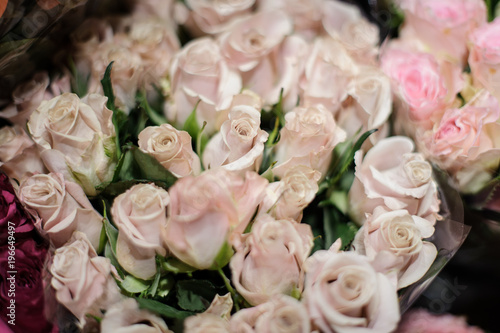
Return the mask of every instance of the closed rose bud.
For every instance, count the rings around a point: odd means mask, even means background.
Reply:
[[[179,131],[169,124],[163,124],[160,126],[154,126],[146,127],[139,135],[138,145],[142,151],[151,155],[175,176],[179,178],[189,175],[196,175],[200,173],[201,169],[199,157],[193,152],[191,143],[192,139],[188,133],[184,131]]]
[[[20,185],[19,190],[20,199],[33,214],[38,217],[36,224],[37,228],[44,234],[46,234],[56,247],[60,247],[69,240],[75,231],[79,231],[85,234],[95,250],[98,248],[99,240],[102,227],[102,217],[92,206],[82,189],[78,184],[64,179],[62,174],[49,173],[48,175],[38,174],[25,179]]]

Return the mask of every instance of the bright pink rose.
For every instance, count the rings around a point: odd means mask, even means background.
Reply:
[[[203,154],[203,163],[206,169],[222,167],[228,170],[233,170],[242,172],[249,171],[258,171],[261,163],[264,150],[264,144],[267,140],[269,135],[266,131],[260,129],[260,119],[261,117],[260,108],[256,108],[252,105],[235,105],[233,100],[233,105],[229,112],[228,119],[222,125],[219,132],[211,138],[206,147]]]
[[[303,299],[312,322],[321,332],[330,333],[336,332],[357,333],[372,332],[383,333],[390,332],[395,329],[400,317],[398,299],[395,287],[383,273],[366,257],[353,252],[337,252],[341,245],[338,240],[328,251],[324,250],[318,251],[308,258],[304,265],[306,273],[305,287]],[[382,252],[378,261],[387,263],[386,252]]]
[[[230,332],[261,333],[311,333],[311,324],[305,308],[303,304],[290,296],[284,295],[275,295],[267,302],[257,306],[240,310],[233,315],[230,321]]]
[[[500,17],[494,21],[484,25],[474,31],[470,36],[469,48],[470,52],[469,57],[469,64],[471,68],[471,73],[475,84],[486,88],[492,94],[500,100]]]
[[[208,170],[196,177],[188,176],[179,180],[170,188],[169,192],[171,201],[169,206],[167,226],[162,230],[162,237],[172,254],[189,265],[201,269],[207,269],[212,267],[217,256],[232,232],[242,233],[245,229],[262,198],[264,189],[269,182],[255,173],[247,172],[244,178],[239,176],[234,172],[230,172],[223,169]]]
[[[197,176],[201,171],[201,166],[199,157],[194,152],[192,148],[192,137],[185,131],[179,131],[169,124],[163,124],[160,126],[150,126],[141,131],[138,137],[138,145],[140,150],[152,156],[174,175],[179,178],[192,174]]]
[[[461,333],[484,333],[484,331],[477,327],[473,326],[468,326],[464,317],[459,317],[449,314],[435,315],[430,313],[424,309],[414,309],[416,310],[411,310],[405,313],[395,333],[414,333],[418,332],[433,333],[442,333],[446,332]]]
[[[386,211],[383,207],[378,207],[358,232],[352,246],[356,252],[367,256],[371,259],[375,259],[378,253],[382,251],[388,251],[392,253],[397,257],[397,261],[388,268],[397,280],[397,288],[400,289],[410,285],[419,280],[429,269],[437,255],[437,250],[434,244],[430,242],[424,241],[422,239],[431,237],[434,232],[433,224],[429,221],[417,216],[411,215],[405,210]]]
[[[367,214],[372,214],[377,206],[385,206],[392,210],[406,209],[411,215],[416,215],[429,220],[433,225],[438,217],[439,205],[439,200],[437,196],[437,187],[432,178],[432,166],[418,153],[414,153],[414,143],[406,137],[390,137],[380,141],[363,156],[363,151],[359,151],[355,154],[356,176],[349,192],[350,205],[349,209],[352,217],[358,224],[363,224]]]
[[[286,294],[290,295],[295,291],[301,292],[303,288],[303,274],[302,265],[312,249],[313,239],[311,228],[306,224],[300,224],[292,220],[276,220],[268,215],[260,215],[253,224],[250,233],[242,235],[241,243],[236,245],[236,252],[230,262],[233,283],[237,290],[250,304],[255,305],[261,304],[267,301],[273,296],[281,294]]]
[[[155,258],[156,254],[166,256],[166,250],[163,246],[161,238],[160,231],[167,224],[167,206],[169,203],[169,196],[167,191],[152,184],[137,184],[115,198],[111,210],[111,214],[114,222],[119,231],[116,246],[116,256],[119,263],[126,271],[139,278],[146,280],[153,277],[156,272],[156,263]]]
[[[57,301],[63,305],[75,315],[83,327],[87,313],[101,317],[103,311],[122,297],[118,287],[112,275],[113,267],[108,259],[97,255],[95,251],[84,234],[79,232],[75,232],[69,242],[64,246],[56,250],[50,266],[50,272],[52,275],[51,284],[55,291]]]
[[[220,111],[228,109],[231,104],[233,96],[239,93],[242,87],[240,75],[229,67],[222,55],[218,44],[212,39],[207,37],[194,40],[184,46],[182,50],[175,56],[170,69],[171,89],[171,94],[165,110],[168,119],[182,126],[196,106],[197,119],[201,127],[206,120],[207,124],[205,130],[209,133],[213,133],[216,128],[217,120]]]
[[[495,170],[498,165],[500,149],[500,125],[498,121],[500,114],[500,108],[497,99],[484,90],[475,96],[469,103],[459,109],[448,109],[440,122],[433,131],[426,131],[421,137],[416,139],[422,144],[421,150],[425,152],[430,159],[439,164],[440,167],[450,172],[456,177],[461,189],[467,192],[473,192],[478,189],[491,178],[491,170]]]
[[[451,58],[455,62],[461,64],[465,62],[467,54],[467,36],[476,28],[486,22],[486,7],[483,0],[443,0],[439,1],[431,0],[403,0],[401,5],[405,15],[405,23],[402,34],[406,34],[405,30],[409,30],[418,38],[428,45],[429,51],[441,59],[446,58]]]
[[[79,184],[66,180],[61,174],[51,173],[49,174],[37,174],[26,179],[20,184],[19,191],[20,199],[27,208],[32,212],[34,216],[38,216],[36,225],[42,234],[46,234],[57,248],[61,247],[65,243],[71,238],[73,232],[78,231],[85,233],[95,250],[98,248],[100,235],[102,227],[102,217],[92,206]]]
[[[330,163],[331,158],[334,147],[339,143],[344,141],[346,137],[345,131],[336,125],[336,123],[331,112],[321,105],[306,107],[297,107],[285,115],[285,125],[280,132],[281,137],[279,142],[275,148],[276,153],[275,158],[277,162],[276,166],[273,170],[274,174],[279,177],[283,177],[286,171],[290,168],[296,165],[304,165],[320,172],[323,177]]]
[[[424,53],[410,52],[394,48],[391,48],[382,55],[382,69],[393,81],[393,90],[402,101],[404,108],[401,112],[406,112],[405,108],[408,108],[410,120],[415,121],[427,128],[431,128],[434,122],[438,121],[447,107],[452,104],[461,87],[454,72],[450,73],[445,70],[449,67],[441,66],[432,55]]]

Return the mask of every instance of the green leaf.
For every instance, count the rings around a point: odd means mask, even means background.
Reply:
[[[101,84],[103,88],[104,96],[108,97],[107,106],[109,110],[115,111],[116,109],[115,102],[115,98],[112,86],[111,79],[111,72],[114,61],[112,61],[107,67],[104,74],[103,78],[101,80]]]
[[[149,294],[153,297],[155,297],[157,293],[158,288],[160,279],[161,277],[161,260],[160,256],[157,255],[155,259],[156,261],[156,273],[150,288],[149,290]]]
[[[197,269],[193,267],[186,264],[178,259],[174,257],[168,257],[162,264],[162,268],[167,271],[175,274],[184,273],[191,273],[197,270]]]
[[[116,256],[116,246],[118,234],[118,230],[111,224],[107,218],[108,217],[104,217],[104,226],[108,240],[114,255]]]
[[[122,277],[122,280],[125,276],[125,275],[121,266],[118,262],[116,258],[116,256],[112,249],[112,247],[109,242],[107,243],[106,243],[104,251],[104,256],[109,259],[111,264],[114,266],[118,273],[121,279]]]
[[[103,253],[105,246],[105,245],[107,242],[107,236],[104,224],[105,222],[103,218],[103,225],[101,229],[99,244],[97,252],[99,254]]]
[[[79,72],[72,58],[71,59],[70,57],[69,62],[70,69],[72,73],[71,82],[71,90],[81,98],[85,96],[87,94],[88,90],[88,82],[90,77],[90,73],[85,77]]]
[[[164,167],[153,157],[143,152],[137,147],[133,146],[131,149],[134,159],[138,166],[140,171],[141,179],[154,180],[165,182],[169,187],[174,184],[177,178]]]
[[[181,287],[177,287],[177,294],[178,304],[182,309],[190,311],[200,312],[205,310],[206,308],[205,304],[202,301],[201,297],[193,292],[193,291],[188,289],[184,289]]]
[[[200,128],[197,119],[196,112],[198,105],[200,102],[199,100],[198,102],[189,116],[186,120],[183,127],[183,130],[189,133],[192,138],[197,138],[198,133],[200,132]]]
[[[332,206],[327,206],[323,208],[323,224],[325,235],[324,248],[327,249],[339,238],[341,238],[342,246],[344,249],[348,247],[354,238],[359,228],[353,223],[340,211],[336,207]]]
[[[120,284],[122,288],[128,292],[133,294],[142,292],[149,288],[151,284],[151,281],[147,281],[140,279],[137,278],[131,275],[127,275]]]
[[[206,280],[197,280],[192,279],[188,280],[182,280],[177,282],[176,287],[177,296],[178,302],[179,307],[191,311],[202,311],[206,309],[209,305],[217,293],[216,289],[212,283]]]
[[[157,301],[149,299],[141,298],[135,298],[138,303],[140,308],[148,310],[167,318],[178,319],[183,319],[195,314],[194,312],[184,311],[179,310],[173,307]]]
[[[166,118],[159,112],[155,110],[153,110],[149,103],[147,99],[147,96],[144,90],[140,92],[139,92],[136,97],[139,103],[139,105],[146,113],[149,118],[154,124],[158,126],[160,125],[168,122]]]

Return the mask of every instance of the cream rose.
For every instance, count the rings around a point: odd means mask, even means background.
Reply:
[[[405,19],[402,34],[414,35],[425,43],[430,51],[439,58],[450,58],[459,63],[464,63],[467,55],[466,38],[474,29],[487,22],[487,13],[484,1],[480,0],[443,0],[439,1],[429,0],[403,0],[400,5],[404,11]]]
[[[111,181],[116,163],[116,154],[115,131],[112,121],[112,113],[106,106],[107,97],[94,94],[90,94],[83,101],[75,94],[65,93],[41,104],[32,114],[28,123],[28,127],[33,139],[38,145],[41,157],[49,171],[63,173],[67,179],[73,179],[81,185],[87,195],[92,196],[97,194],[96,186]]]
[[[498,18],[492,22],[484,25],[473,31],[470,37],[469,48],[470,52],[469,57],[469,63],[472,76],[476,85],[484,87],[500,101],[500,19]]]
[[[260,111],[251,105],[234,105],[229,112],[228,119],[222,124],[219,132],[211,138],[206,147],[203,156],[203,163],[206,169],[222,167],[228,170],[233,170],[242,172],[249,171],[258,171],[261,163],[264,150],[264,144],[267,140],[269,135],[266,131],[260,129],[260,119],[261,115]]]
[[[485,91],[481,91],[467,104],[459,109],[448,109],[439,123],[433,131],[428,131],[416,138],[421,145],[420,149],[433,161],[456,177],[460,188],[466,192],[474,192],[481,188],[491,177],[491,172],[499,165],[500,137],[496,134],[500,130],[498,121],[500,116],[500,109],[497,99]]]
[[[429,221],[419,217],[410,215],[406,210],[387,211],[383,208],[379,207],[358,232],[352,245],[356,252],[366,255],[373,260],[380,251],[388,251],[397,256],[398,261],[388,269],[396,271],[397,277],[397,288],[400,289],[410,285],[418,281],[429,269],[437,255],[437,250],[434,244],[430,242],[424,241],[422,239],[431,237],[434,232],[434,227]]]
[[[101,310],[105,310],[112,304],[122,298],[118,287],[111,273],[114,268],[107,258],[97,256],[95,251],[84,234],[77,231],[73,235],[69,242],[55,251],[50,267],[51,279],[51,286],[54,288],[57,301],[62,304],[77,317],[82,327],[85,323],[86,314],[90,314],[96,316],[102,316]]]
[[[229,333],[229,320],[233,302],[230,294],[229,293],[223,296],[216,295],[209,308],[204,312],[187,318],[184,322],[184,332],[189,333]]]
[[[302,212],[314,199],[319,188],[318,183],[321,177],[321,173],[306,166],[299,165],[293,167],[287,171],[282,179],[277,182],[270,183],[266,189],[266,196],[261,204],[260,213],[267,213],[277,219],[284,219],[288,218],[300,222],[302,218]]]
[[[138,145],[140,150],[151,155],[176,177],[180,178],[191,174],[196,175],[201,172],[200,158],[193,152],[191,143],[192,139],[188,133],[184,131],[179,131],[169,124],[163,124],[160,126],[151,126],[144,129],[138,136]]]
[[[307,333],[311,332],[311,324],[304,305],[292,297],[285,295],[276,295],[267,302],[251,308],[242,309],[234,314],[230,321],[230,328],[231,332],[262,333]]]
[[[189,265],[201,269],[208,269],[212,267],[217,256],[230,237],[231,232],[242,233],[245,229],[263,196],[263,192],[268,182],[257,174],[248,172],[244,178],[232,172],[220,169],[206,171],[197,177],[187,176],[177,181],[169,190],[171,200],[168,213],[169,218],[167,224],[162,233],[164,241],[172,254]]]
[[[167,220],[167,206],[169,203],[169,196],[167,191],[152,184],[139,184],[133,186],[125,192],[115,198],[111,210],[111,214],[114,222],[119,231],[116,246],[116,253],[117,259],[120,264],[126,271],[139,278],[146,280],[153,277],[156,272],[156,263],[155,258],[156,254],[166,256],[166,250],[162,245],[160,230],[165,227]]]
[[[47,235],[54,245],[58,248],[68,241],[76,230],[85,234],[94,249],[98,248],[99,240],[102,227],[102,216],[94,209],[83,191],[79,185],[75,183],[64,179],[63,174],[51,173],[47,175],[43,174],[34,175],[26,179],[20,184],[19,191],[20,199],[23,203],[34,215],[39,217],[36,222],[36,226],[42,233]]]
[[[282,294],[292,294],[295,290],[301,293],[303,286],[303,274],[302,265],[312,249],[313,239],[311,228],[306,224],[300,224],[292,220],[276,220],[268,215],[261,215],[255,221],[249,234],[242,235],[241,243],[236,245],[236,252],[231,259],[230,264],[232,275],[232,281],[237,290],[250,304],[255,305],[261,304],[269,300],[272,296]]]
[[[34,143],[20,126],[16,125],[12,127],[5,126],[0,129],[0,169],[7,174],[10,178],[14,178],[20,181],[36,173],[45,173],[46,171],[45,167],[41,159],[37,148]]]
[[[170,70],[171,92],[165,111],[168,119],[182,126],[196,106],[197,119],[201,128],[204,121],[208,122],[205,129],[207,133],[213,133],[215,129],[219,112],[230,107],[233,96],[239,93],[242,87],[240,75],[236,71],[231,70],[221,54],[219,45],[212,39],[207,37],[194,40],[187,44],[183,48],[174,58]]]
[[[413,153],[414,145],[412,141],[405,137],[390,137],[380,141],[363,156],[363,151],[358,151],[355,155],[355,179],[349,192],[350,208],[351,215],[357,223],[363,224],[366,219],[366,214],[371,214],[377,206],[385,206],[391,210],[405,209],[411,214],[427,219],[433,224],[439,216],[439,202],[437,188],[432,176],[432,167],[420,153]]]
[[[303,264],[306,272],[303,300],[313,325],[321,331],[326,333],[377,332],[381,333],[390,332],[395,329],[400,317],[398,298],[395,287],[386,276],[376,270],[367,257],[353,252],[338,252],[341,242],[336,242],[329,251],[322,250],[316,252]],[[386,258],[379,258],[383,263]]]
[[[103,318],[100,326],[102,332],[125,333],[174,333],[168,329],[168,328],[164,321],[159,317],[146,310],[140,309],[135,299],[129,298],[115,304],[107,310]]]
[[[339,143],[344,141],[346,137],[345,131],[338,127],[331,112],[321,105],[307,107],[298,107],[285,115],[285,125],[280,132],[281,137],[279,143],[275,146],[276,152],[275,158],[277,162],[276,166],[273,170],[275,175],[283,178],[285,171],[295,165],[305,165],[319,171],[324,175],[329,165],[334,147]]]

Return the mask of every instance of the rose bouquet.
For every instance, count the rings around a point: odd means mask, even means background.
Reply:
[[[390,121],[394,94],[405,88],[396,69],[403,62],[389,59],[390,47],[379,50],[378,27],[367,21],[356,7],[337,1],[238,1],[228,4],[194,0],[182,2],[148,0],[136,3],[130,15],[104,19],[90,18],[72,35],[71,62],[57,74],[38,73],[18,90],[24,93],[0,113],[13,124],[0,129],[0,167],[13,180],[19,200],[34,218],[34,226],[51,244],[46,266],[47,301],[59,306],[49,319],[62,327],[86,331],[285,332],[393,332],[402,313],[458,249],[468,232],[460,220],[460,200],[450,199],[446,176],[432,167],[423,138],[415,144],[409,137],[393,135],[415,121],[423,127],[435,119],[431,107],[446,107],[458,90],[451,89],[405,113],[402,105],[409,102],[397,94],[396,122]],[[415,63],[435,65],[427,53]],[[418,129],[406,134],[417,137]]]

